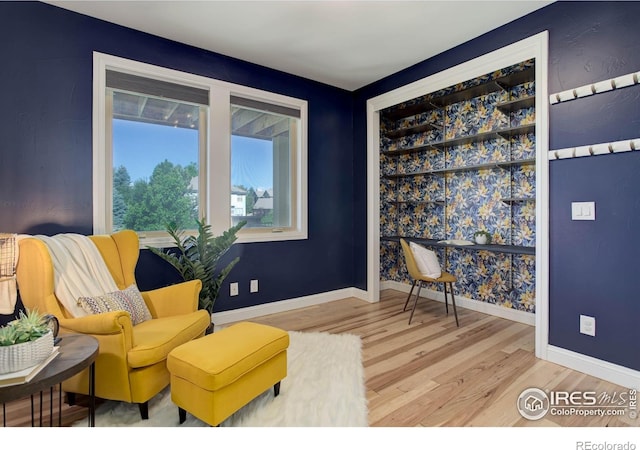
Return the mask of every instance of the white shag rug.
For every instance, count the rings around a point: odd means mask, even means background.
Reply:
[[[282,380],[280,394],[275,399],[272,387],[223,422],[221,426],[238,427],[368,427],[368,412],[361,352],[361,339],[356,335],[290,331],[290,345],[287,352],[288,366],[287,377]],[[208,425],[188,413],[186,421],[180,425],[177,406],[172,403],[169,387],[149,401],[149,420],[141,420],[138,405],[121,402],[108,401],[97,407],[95,423],[97,427],[202,427]],[[73,426],[86,427],[86,419],[76,422]]]

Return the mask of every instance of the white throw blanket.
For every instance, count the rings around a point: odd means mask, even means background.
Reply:
[[[54,291],[57,298],[74,317],[82,317],[88,315],[77,303],[78,297],[100,295],[119,290],[95,244],[86,236],[68,233],[64,233],[50,237],[41,235],[33,236],[45,242],[51,256],[54,268]]]

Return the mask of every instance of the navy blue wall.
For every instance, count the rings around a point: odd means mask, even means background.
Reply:
[[[240,296],[229,299],[226,284],[215,308],[219,311],[302,296],[353,286],[353,171],[352,94],[346,91],[94,19],[42,3],[30,2],[0,2],[0,79],[2,106],[0,111],[0,230],[6,232],[54,234],[60,232],[92,234],[92,52],[97,51],[304,99],[309,103],[308,189],[309,193],[309,240],[237,245],[228,256],[242,255],[228,280],[240,282]],[[176,280],[176,274],[154,255],[143,250],[137,271],[137,277],[141,290],[168,284]],[[259,279],[260,292],[249,295],[249,281],[252,277]]]
[[[637,273],[640,239],[636,230],[640,229],[640,152],[550,162],[550,344],[631,368],[640,370],[640,355],[637,350],[640,332],[637,322],[640,317],[640,277]],[[640,70],[640,29],[637,25],[640,9],[639,2],[558,2],[355,92],[354,155],[357,181],[355,195],[360,199],[367,193],[363,185],[366,175],[366,130],[365,103],[366,99],[438,72],[545,30],[549,31],[549,92],[553,93]],[[640,137],[640,86],[550,106],[550,149],[569,147]],[[597,221],[593,222],[571,222],[570,205],[571,201],[595,201]],[[596,337],[581,335],[579,329],[579,314],[596,316]],[[364,205],[356,201],[355,229],[363,226]],[[360,280],[364,258],[356,251],[356,280]],[[367,238],[355,234],[355,249],[362,249]]]

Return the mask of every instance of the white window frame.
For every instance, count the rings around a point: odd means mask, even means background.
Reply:
[[[106,119],[106,71],[113,70],[209,90],[209,106],[206,153],[200,163],[200,172],[205,176],[200,181],[203,210],[214,234],[218,235],[230,228],[232,219],[229,213],[231,205],[231,126],[230,103],[231,96],[237,96],[300,110],[300,131],[297,137],[297,152],[294,156],[295,165],[294,172],[297,183],[292,186],[293,212],[291,228],[284,230],[275,228],[240,230],[237,242],[265,242],[308,239],[307,177],[308,105],[307,101],[231,83],[139,62],[94,51],[93,57],[93,234],[106,234],[112,231],[112,181],[113,159],[106,139],[110,136]],[[166,233],[158,234],[139,233],[141,249],[150,246],[170,246],[172,241]]]

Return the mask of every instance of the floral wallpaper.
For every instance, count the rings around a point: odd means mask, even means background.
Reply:
[[[533,102],[524,101],[514,108],[503,108],[498,105],[535,95],[535,82],[528,82],[438,107],[439,97],[532,68],[535,61],[530,60],[442,90],[425,95],[388,109],[381,115],[380,184],[381,279],[411,283],[397,237],[432,239],[472,239],[475,231],[484,229],[490,232],[494,244],[535,247],[535,132],[530,128],[513,135],[495,132],[536,123]],[[456,276],[455,293],[466,297],[523,311],[535,312],[535,256],[458,248],[429,247],[437,253],[444,269]],[[424,112],[413,106],[428,101],[430,105]],[[484,133],[483,139],[473,140],[466,137]],[[516,164],[492,164],[523,160]],[[441,290],[442,285],[433,285],[430,289]],[[404,109],[410,113],[402,118]]]

